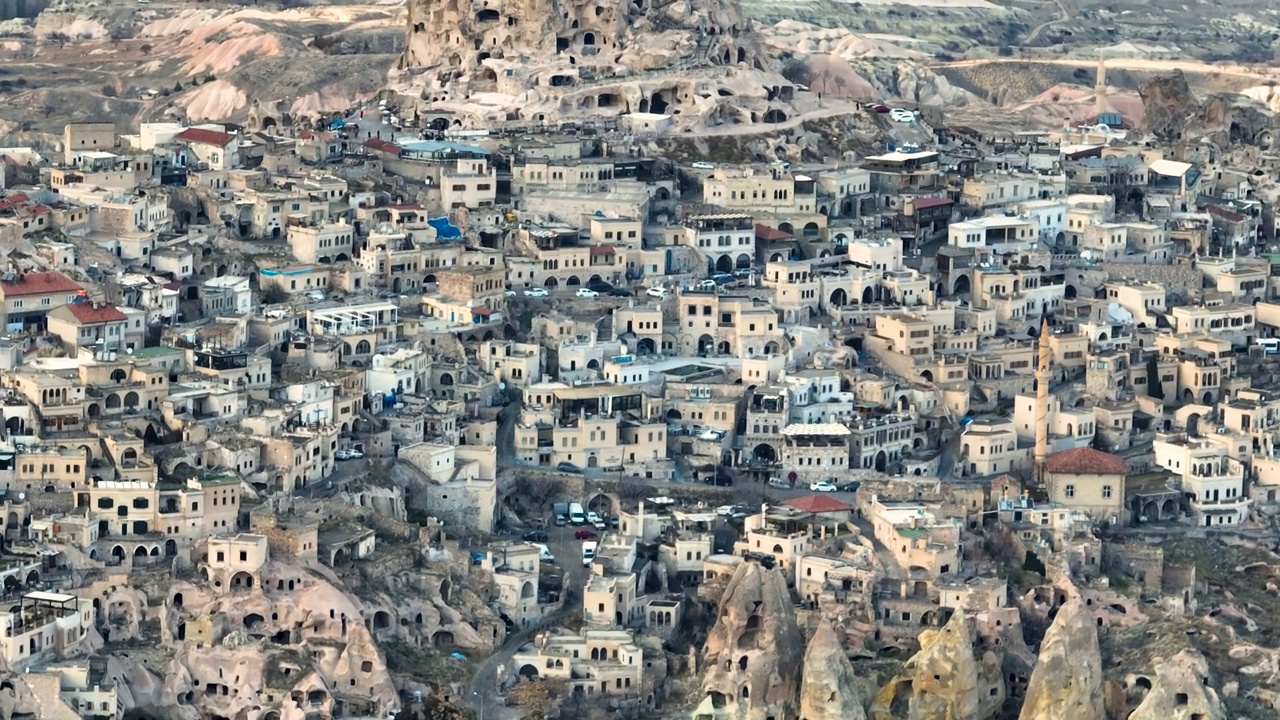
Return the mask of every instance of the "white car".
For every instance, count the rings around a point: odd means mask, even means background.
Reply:
[[[670,295],[670,291],[662,287],[653,287],[646,290],[646,295],[661,299],[665,299]]]
[[[533,288],[524,291],[524,297],[544,298],[549,296],[549,291],[544,288]]]
[[[360,459],[364,457],[363,453],[361,451],[353,449],[341,449],[335,452],[335,458],[338,460],[347,460]]]
[[[715,290],[718,284],[713,280],[709,279],[705,279],[698,282],[694,287],[698,290]]]
[[[734,506],[728,505],[723,506],[716,507],[716,514],[723,517],[728,517],[733,515],[736,509]]]
[[[588,288],[582,288],[576,291],[576,296],[580,298],[595,298],[599,296],[599,293],[595,291]]]
[[[517,294],[514,290],[508,289],[505,292],[505,296],[508,297],[515,297]]]
[[[826,493],[831,492],[837,492],[838,489],[836,485],[826,481],[822,481],[810,484],[809,489],[814,492],[822,492]]]
[[[901,123],[909,123],[914,122],[916,116],[912,112],[902,109],[895,109],[890,112],[890,117],[893,121]]]
[[[715,170],[715,165],[711,163],[705,162],[694,162],[691,166],[692,168],[702,170]]]

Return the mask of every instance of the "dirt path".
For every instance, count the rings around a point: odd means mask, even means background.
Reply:
[[[1266,80],[1280,78],[1280,68],[1205,63],[1200,61],[1164,60],[1137,58],[1109,58],[1105,61],[1107,69],[1116,70],[1163,72],[1178,70],[1189,73],[1216,75],[1228,75]],[[1094,68],[1097,64],[1097,59],[1081,58],[1045,58],[1026,57],[1022,58],[997,58],[926,63],[926,67],[947,68],[975,67],[992,64],[1038,64],[1071,67]]]
[[[1045,21],[1033,28],[1022,40],[1022,45],[1030,45],[1038,36],[1043,30],[1050,26],[1059,23],[1070,21],[1070,15],[1061,0],[1053,0],[1057,6],[1060,14],[1058,18]]]

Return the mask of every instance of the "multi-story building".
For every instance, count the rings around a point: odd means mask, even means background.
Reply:
[[[1013,420],[1001,418],[984,418],[975,420],[966,426],[961,437],[961,452],[958,464],[965,475],[978,477],[1009,472],[1029,466],[1031,458],[1031,443],[1019,443],[1018,436]]]
[[[755,261],[756,253],[756,234],[753,216],[748,213],[723,213],[716,214],[693,215],[686,218],[681,238],[682,244],[695,248],[705,258],[707,275],[716,272],[730,272],[737,268],[750,268]]]
[[[56,272],[29,272],[11,270],[0,276],[0,311],[3,315],[0,319],[6,328],[41,327],[50,311],[72,303],[85,296],[85,291],[80,285],[63,274]]]
[[[1190,523],[1199,526],[1239,525],[1246,519],[1251,501],[1244,489],[1245,464],[1234,457],[1233,435],[1217,435],[1199,438],[1181,434],[1158,433],[1153,445],[1157,464],[1181,477],[1181,490],[1190,507]]]
[[[11,668],[25,668],[75,653],[84,643],[95,623],[94,606],[74,595],[53,592],[33,591],[21,595],[3,617],[4,632],[1,646],[7,666]]]

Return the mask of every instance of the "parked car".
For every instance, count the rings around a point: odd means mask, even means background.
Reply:
[[[532,288],[524,291],[524,297],[541,298],[549,297],[549,291],[544,288]]]
[[[613,285],[602,280],[597,279],[595,280],[589,281],[586,287],[602,295],[609,294],[613,289]]]
[[[880,114],[886,114],[891,112],[892,108],[886,105],[882,104],[873,104],[868,107],[871,111]]]
[[[557,514],[554,521],[554,525],[558,527],[563,527],[567,525],[568,521],[566,516],[561,514]]]
[[[608,292],[609,296],[620,297],[631,297],[635,294],[630,290],[626,288],[612,287]]]
[[[706,170],[714,170],[716,166],[712,163],[706,162],[701,161],[692,163],[691,167],[695,169]]]
[[[595,291],[588,288],[581,288],[575,292],[576,296],[580,298],[595,298],[599,296],[599,293]]]
[[[563,472],[580,474],[583,471],[577,466],[568,462],[560,462],[557,466],[557,470]]]
[[[751,279],[755,274],[755,270],[751,268],[741,268],[734,271],[733,274],[736,278],[743,279]]]
[[[517,293],[513,290],[508,288],[505,292],[505,296],[508,297],[516,297]]]
[[[710,278],[716,285],[723,285],[732,283],[736,280],[733,274],[724,272],[717,272]]]
[[[360,459],[364,457],[364,455],[361,451],[353,449],[341,449],[335,452],[335,458],[340,461],[345,460],[349,460]]]
[[[734,506],[728,505],[716,507],[716,514],[720,516],[727,517],[732,516],[735,510]]]
[[[575,539],[584,540],[588,540],[595,539],[598,534],[595,530],[585,528],[575,531]]]
[[[704,279],[695,284],[694,288],[697,290],[714,290],[717,286],[714,280],[708,279]]]
[[[665,299],[670,295],[670,291],[663,287],[653,287],[646,290],[646,295],[661,299]]]
[[[839,490],[843,492],[855,492],[859,489],[861,484],[860,481],[852,481],[847,483],[846,483],[839,486]]]
[[[544,531],[540,530],[536,530],[526,533],[523,537],[524,540],[530,542],[539,542],[546,543],[549,539],[548,534]]]
[[[809,489],[814,492],[822,492],[826,493],[833,492],[837,492],[838,490],[837,486],[827,481],[822,481],[810,484]]]

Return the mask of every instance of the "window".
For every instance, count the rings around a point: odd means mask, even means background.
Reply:
[[[1075,489],[1074,485],[1069,484],[1065,486],[1064,493],[1066,498],[1074,498],[1075,493]]]
[[[14,299],[13,302],[13,309],[21,309],[23,306],[23,300]]]
[[[1104,485],[1102,489],[1102,497],[1108,499],[1112,497],[1112,485]]]

